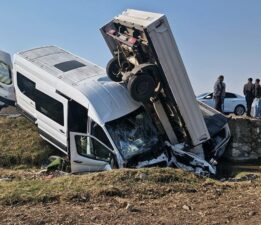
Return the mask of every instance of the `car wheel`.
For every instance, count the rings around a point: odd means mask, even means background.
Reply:
[[[239,116],[242,116],[245,112],[245,107],[242,105],[237,105],[235,108],[234,113]]]
[[[144,73],[140,73],[139,75],[135,75],[130,78],[127,85],[129,91],[133,99],[140,102],[145,102],[149,101],[150,97],[152,97],[155,93],[156,84],[155,83],[152,77],[148,74]]]

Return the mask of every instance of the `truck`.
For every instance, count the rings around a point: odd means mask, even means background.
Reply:
[[[113,55],[113,59],[108,64],[106,70],[101,67],[56,46],[46,46],[15,53],[13,63],[9,54],[2,51],[0,53],[0,99],[10,104],[15,104],[19,111],[37,126],[40,136],[45,140],[67,155],[70,161],[72,173],[108,170],[115,168],[136,168],[156,166],[174,166],[203,175],[212,175],[216,173],[216,164],[218,159],[223,153],[230,137],[230,133],[226,118],[215,110],[201,103],[197,102],[165,15],[133,10],[127,10],[100,29]]]
[[[177,158],[181,157],[191,161],[197,160],[200,165],[200,158],[211,165],[204,164],[201,168],[206,167],[213,172],[216,162],[224,152],[226,146],[230,138],[230,133],[226,117],[211,108],[197,102],[194,92],[167,19],[165,15],[161,14],[128,9],[103,26],[100,30],[113,57],[108,63],[106,70],[107,74],[113,81],[122,83],[128,90],[133,99],[144,104],[150,110],[150,114],[156,114],[165,132],[167,139]],[[187,168],[186,164],[182,165]]]

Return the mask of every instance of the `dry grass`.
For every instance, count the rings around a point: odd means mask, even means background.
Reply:
[[[22,171],[11,172],[13,179],[10,181],[0,181],[0,205],[7,205],[35,203],[60,202],[75,202],[102,201],[106,198],[134,198],[146,200],[153,199],[159,199],[171,194],[190,194],[202,192],[202,190],[231,190],[236,189],[241,186],[249,186],[249,182],[220,182],[209,179],[198,177],[194,174],[171,168],[146,168],[142,169],[124,169],[78,175],[72,175],[56,177],[41,176],[32,171],[27,171],[24,175]],[[260,187],[260,176],[251,184]],[[7,174],[8,170],[3,173]]]
[[[58,151],[41,139],[34,124],[22,117],[13,118],[1,117],[0,118],[0,167],[10,168],[19,167],[21,168],[26,167],[39,167],[47,160],[49,155],[53,154],[58,153]]]
[[[195,175],[171,168],[152,168],[148,169],[133,170],[129,169],[115,170],[106,172],[92,173],[81,175],[73,175],[49,178],[45,176],[32,176],[33,173],[29,173],[25,174],[26,180],[19,171],[17,177],[13,172],[13,181],[0,181],[0,204],[10,204],[33,203],[42,202],[65,201],[87,201],[92,197],[96,199],[96,200],[102,197],[122,197],[134,195],[144,198],[156,198],[175,192],[194,192],[204,179],[196,177]]]

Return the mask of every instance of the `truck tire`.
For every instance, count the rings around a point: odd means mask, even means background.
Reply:
[[[154,80],[151,75],[145,73],[141,73],[130,77],[130,78],[128,82],[127,87],[133,99],[140,102],[145,102],[149,101],[150,97],[154,96],[155,92],[156,85]]]
[[[108,63],[106,69],[107,76],[113,81],[117,82],[121,82],[122,81],[122,77],[120,65],[119,66],[118,59],[116,58],[112,58]]]

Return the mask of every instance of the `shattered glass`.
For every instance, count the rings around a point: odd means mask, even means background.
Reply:
[[[2,62],[0,62],[0,82],[6,84],[11,84],[12,81],[11,78],[10,70],[8,66]]]
[[[145,111],[143,107],[142,107],[128,115],[118,119],[110,122],[106,124],[106,126],[114,142],[124,158],[127,159],[131,158],[133,156],[150,150],[159,142],[157,130],[148,114]]]

